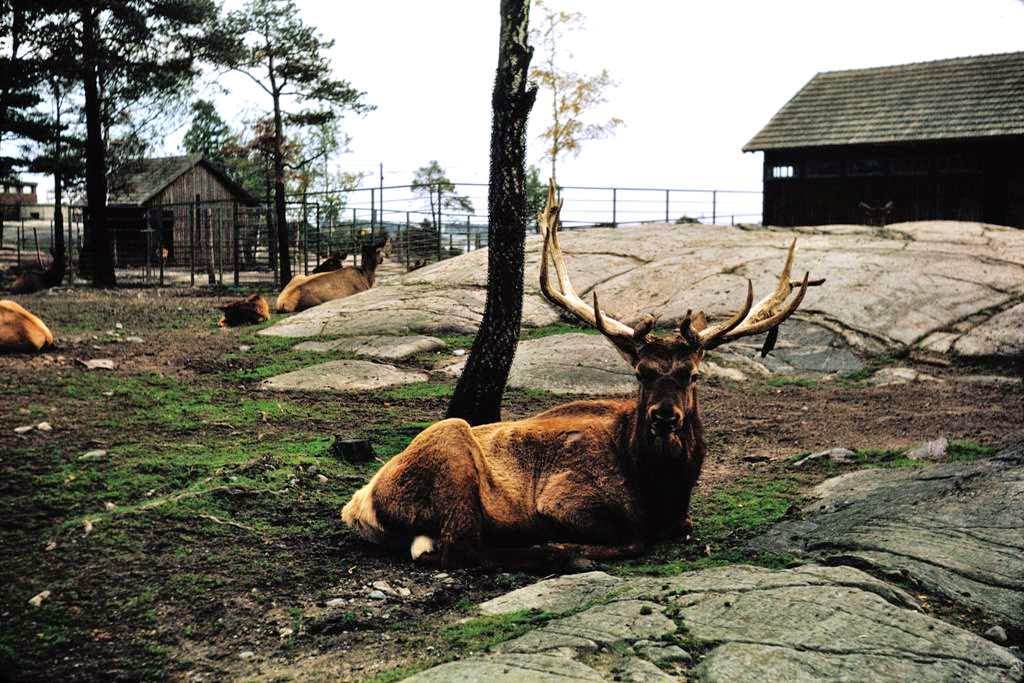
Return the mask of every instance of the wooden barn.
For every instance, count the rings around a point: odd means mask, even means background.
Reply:
[[[782,226],[948,219],[1024,227],[1024,51],[875,68],[818,73],[742,149],[764,152],[763,224]]]
[[[238,210],[258,206],[258,201],[214,163],[199,155],[141,159],[109,179],[108,220],[114,232],[118,266],[154,262],[165,249],[168,264],[206,266],[230,260],[231,242],[237,223]]]

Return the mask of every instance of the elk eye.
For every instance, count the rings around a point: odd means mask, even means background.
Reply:
[[[698,382],[701,376],[699,373],[694,373],[690,375],[690,384],[694,384]]]

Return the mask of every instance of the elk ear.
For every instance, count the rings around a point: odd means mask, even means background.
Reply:
[[[696,313],[692,318],[691,323],[691,328],[693,331],[698,333],[704,330],[708,324],[705,313],[701,310]]]

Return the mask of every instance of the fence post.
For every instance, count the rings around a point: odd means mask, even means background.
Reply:
[[[466,223],[466,253],[468,254],[471,249],[471,217],[467,214]]]
[[[23,237],[23,221],[18,221],[20,222],[16,222],[15,230],[16,234],[15,236],[16,240],[17,259],[17,263],[20,267],[21,263],[21,245]]]
[[[240,283],[240,266],[239,262],[240,250],[240,243],[238,219],[238,203],[236,199],[233,203],[232,228],[233,276],[233,283],[236,288]]]
[[[152,275],[151,257],[152,251],[152,237],[153,233],[152,226],[153,209],[146,210],[146,239],[144,279],[147,285],[151,279]]]
[[[303,195],[302,202],[302,220],[301,225],[302,241],[303,263],[303,274],[308,276],[309,272],[308,265],[308,207],[305,194]]]
[[[665,222],[668,223],[670,222],[670,190],[666,189],[665,192]]]
[[[617,188],[612,188],[612,226],[617,228]]]
[[[371,188],[371,212],[370,231],[371,229],[370,237],[373,238],[376,233],[375,229],[377,220],[376,199],[376,188]]]
[[[195,238],[198,230],[199,216],[199,209],[200,195],[196,194],[194,203],[190,215],[190,283],[193,288],[195,285],[195,269],[196,249]]]
[[[438,212],[438,219],[436,228],[437,232],[436,247],[436,260],[441,262],[442,244],[443,235],[442,230],[442,223],[440,210]],[[439,200],[440,198],[440,192],[439,194]],[[440,203],[438,208],[440,209]]]
[[[411,225],[410,212],[406,210],[406,219],[405,221],[406,227],[404,244],[405,248],[405,264],[408,272],[410,264],[410,231]]]
[[[319,200],[318,200],[315,211],[316,221],[316,267],[320,267],[321,261],[322,246],[321,243],[321,229],[320,206]]]
[[[717,223],[717,190],[712,190],[712,223],[713,225]]]
[[[359,251],[356,240],[357,230],[356,223],[357,225],[357,208],[352,208],[352,221],[350,239],[350,246],[352,250],[353,264],[358,266],[357,259]]]

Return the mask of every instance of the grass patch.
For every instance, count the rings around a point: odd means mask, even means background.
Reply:
[[[996,447],[982,445],[969,440],[951,440],[948,445],[947,452],[949,460],[957,462],[968,462],[995,455],[998,451]]]
[[[796,386],[804,388],[815,388],[818,384],[818,380],[812,378],[785,376],[770,377],[765,383],[769,386],[779,388],[789,386]]]
[[[664,576],[742,562],[772,567],[792,566],[795,559],[787,555],[754,556],[739,547],[746,541],[783,518],[798,499],[798,483],[793,479],[787,478],[768,480],[749,478],[732,484],[708,496],[695,499],[691,514],[695,527],[696,542],[682,545],[675,540],[657,546],[643,563],[622,564],[614,568],[615,573],[627,575],[655,575]],[[703,552],[708,547],[711,553]]]
[[[485,651],[497,644],[518,637],[560,615],[550,612],[532,609],[518,611],[505,614],[482,616],[443,628],[441,634],[451,648],[464,652],[478,652]]]
[[[454,386],[448,383],[432,382],[419,382],[417,383],[402,385],[385,390],[382,394],[384,398],[392,400],[402,400],[436,398],[446,398],[451,396],[454,390]]]

